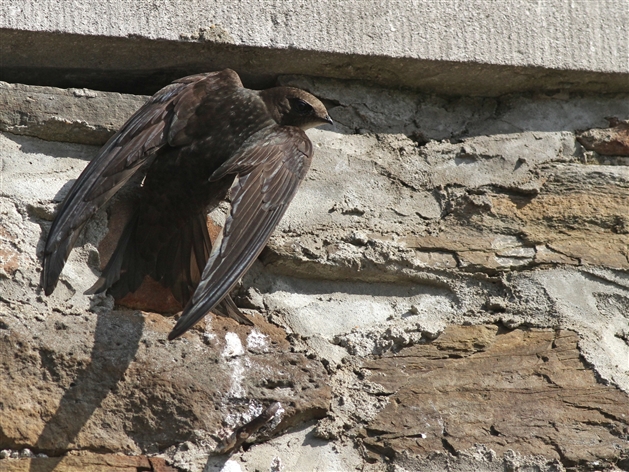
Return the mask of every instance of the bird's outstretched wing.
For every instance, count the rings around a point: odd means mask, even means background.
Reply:
[[[63,202],[50,229],[44,251],[42,284],[46,295],[50,295],[53,291],[73,245],[85,223],[137,173],[142,172],[150,165],[157,152],[165,146],[184,146],[192,141],[195,128],[195,111],[204,98],[226,88],[243,87],[237,73],[230,70],[190,76],[176,81],[157,92],[145,105],[138,110],[106,144],[80,175]]]
[[[237,178],[231,189],[231,212],[209,258],[202,275],[202,279],[178,322],[169,335],[169,339],[175,339],[189,329],[220,302],[252,264],[266,244],[272,232],[280,220],[294,196],[309,167],[313,151],[311,142],[301,128],[273,126],[254,134],[236,154],[215,171],[210,180],[219,180],[229,174],[236,174]]]

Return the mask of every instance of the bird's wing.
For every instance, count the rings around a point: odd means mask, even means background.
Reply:
[[[72,247],[83,225],[126,183],[140,170],[150,165],[157,151],[167,145],[184,146],[194,139],[187,131],[196,127],[195,111],[203,99],[224,88],[243,87],[235,71],[227,70],[219,72],[190,76],[178,80],[160,90],[126,122],[123,126],[105,145],[88,165],[74,184],[61,206],[49,232],[44,251],[43,287],[47,296],[53,291]]]
[[[313,151],[311,142],[300,128],[275,126],[257,133],[231,158],[215,171],[210,180],[218,180],[230,174],[238,174],[231,191],[231,212],[217,241],[203,272],[201,281],[175,327],[169,335],[169,339],[175,339],[190,328],[213,308],[226,295],[255,260],[266,244],[272,232],[280,220],[294,196],[309,167]]]

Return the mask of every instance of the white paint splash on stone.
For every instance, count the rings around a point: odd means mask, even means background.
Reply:
[[[229,363],[232,372],[231,377],[231,386],[228,395],[233,398],[243,398],[245,395],[245,391],[242,385],[244,379],[244,375],[245,369],[241,358],[233,358]]]
[[[248,350],[255,352],[266,352],[268,349],[268,345],[267,336],[261,333],[257,330],[253,329],[247,338],[247,346]]]
[[[223,357],[227,358],[231,358],[241,356],[245,353],[243,346],[238,335],[232,332],[228,332],[225,336],[225,346],[222,353]]]
[[[203,333],[203,337],[204,341],[206,344],[210,344],[216,340],[217,336],[214,334],[212,326],[212,318],[213,317],[210,316],[206,317],[206,324],[205,329]]]
[[[226,359],[231,371],[231,386],[228,395],[232,398],[243,398],[245,395],[245,391],[242,385],[243,384],[245,368],[242,357],[245,353],[244,348],[238,334],[229,331],[225,336],[225,346],[221,355]]]
[[[238,462],[231,460],[227,460],[229,461],[226,461],[220,472],[242,472],[242,468]]]
[[[251,400],[248,404],[247,408],[244,412],[232,413],[228,414],[224,419],[224,423],[226,427],[232,430],[237,427],[249,422],[259,415],[263,412],[264,408],[262,404],[255,400]]]

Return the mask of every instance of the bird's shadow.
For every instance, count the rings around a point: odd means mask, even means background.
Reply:
[[[144,327],[144,318],[138,314],[131,312],[106,311],[97,315],[92,348],[88,360],[83,364],[79,364],[73,369],[65,364],[71,360],[53,350],[41,349],[40,353],[43,370],[58,384],[68,385],[68,381],[64,376],[68,373],[73,377],[59,401],[56,411],[47,421],[36,442],[30,446],[36,452],[42,452],[52,456],[46,459],[32,458],[29,469],[32,472],[49,472],[55,470],[63,458],[62,456],[68,449],[72,449],[80,433],[109,394],[117,389],[118,383],[124,379],[126,371],[136,355]],[[72,158],[84,160],[90,160],[96,151],[96,147],[44,141],[26,136],[7,135],[20,146],[20,150],[25,153],[46,154],[56,158]],[[42,256],[50,222],[36,214],[29,214],[29,220],[42,228],[36,250],[38,257]],[[63,185],[51,201],[61,202],[75,181],[71,180]],[[72,336],[72,326],[59,332],[59,336]],[[108,452],[103,449],[93,452]]]
[[[91,352],[89,364],[77,372],[73,381],[63,395],[55,413],[46,423],[34,446],[36,451],[45,451],[56,456],[66,451],[75,440],[82,429],[102,403],[109,393],[116,390],[118,383],[124,379],[125,373],[136,355],[144,326],[144,318],[138,315],[134,316],[127,312],[114,312],[98,315],[94,335],[94,342]],[[54,470],[63,457],[59,457],[41,461],[35,459],[31,460],[30,472],[49,472]],[[58,369],[57,361],[51,356],[47,359],[45,355],[42,359],[45,369],[52,371]]]

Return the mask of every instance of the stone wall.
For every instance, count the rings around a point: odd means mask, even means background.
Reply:
[[[32,84],[0,83],[0,471],[278,471],[282,470],[499,471],[629,470],[629,76],[620,39],[593,41],[599,61],[582,60],[558,48],[522,59],[502,49],[486,60],[487,46],[468,40],[468,60],[411,38],[382,27],[380,40],[346,43],[345,66],[338,66],[343,47],[304,35],[292,35],[261,36],[264,24],[213,15],[229,37],[188,38],[189,18],[181,14],[181,1],[155,8],[175,8],[172,23],[157,31],[138,20],[155,18],[143,10],[123,25],[116,5],[79,14],[63,2],[8,4],[2,30],[2,78]],[[116,223],[109,210],[99,213],[85,229],[51,298],[39,289],[41,248],[57,206],[91,156],[148,97],[102,90],[148,92],[167,82],[175,72],[196,72],[234,64],[251,85],[285,84],[305,88],[324,100],[337,126],[308,131],[316,150],[311,171],[266,249],[232,295],[256,325],[251,328],[214,315],[175,342],[165,341],[178,307],[163,289],[147,280],[139,292],[122,300],[82,294],[98,277],[101,259],[107,257]],[[226,437],[277,401],[284,411],[237,450],[222,454]],[[173,67],[174,53],[140,71],[131,69],[134,45],[141,65],[150,51],[217,52],[217,62]],[[568,16],[577,37],[583,6],[554,17],[544,3],[528,13],[555,24]],[[124,45],[99,70],[93,51],[111,44]],[[526,23],[507,1],[516,38],[524,45]],[[282,5],[264,5],[287,20],[272,28],[287,29],[298,19]],[[411,11],[388,18],[393,31],[412,20]],[[578,47],[549,27],[540,38]],[[446,31],[445,14],[435,16],[427,31]],[[612,32],[625,7],[609,4]],[[226,206],[209,216],[212,232],[220,226]],[[411,75],[377,75],[382,68],[391,71],[412,69]],[[53,44],[62,49],[46,59],[41,52]],[[355,21],[354,13],[337,12],[338,21]],[[424,8],[411,2],[396,2],[398,9]],[[598,22],[601,6],[583,12]],[[394,55],[393,42],[404,42],[404,54]],[[475,85],[466,90],[472,71],[479,71]],[[74,56],[61,46],[79,44]],[[442,80],[425,81],[436,69]],[[333,34],[317,23],[318,34]],[[306,63],[328,65],[308,70]],[[285,57],[300,59],[286,67]]]

